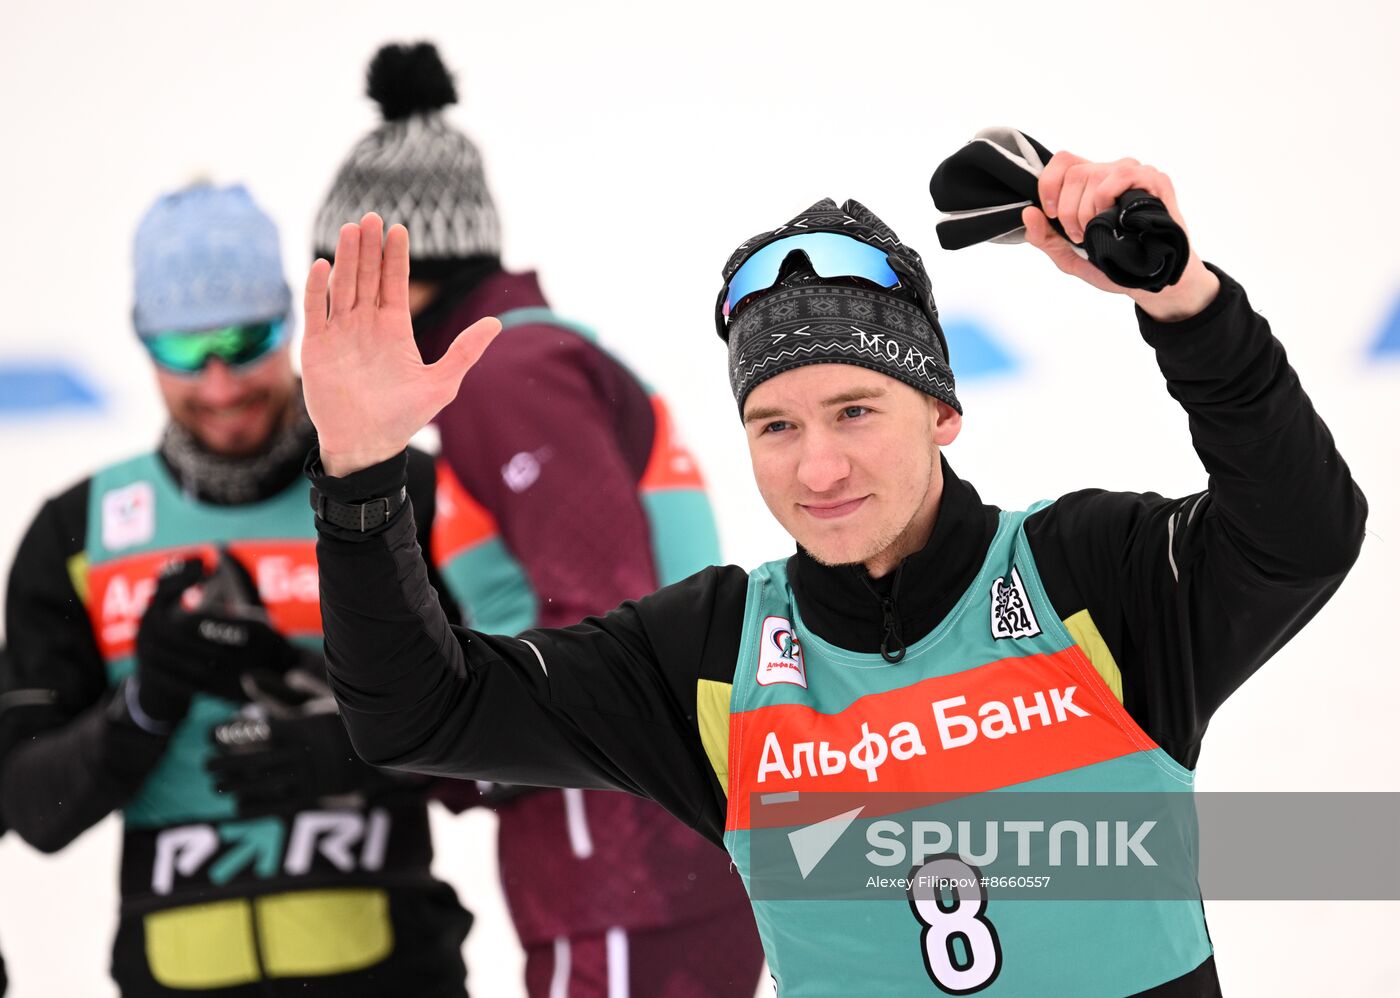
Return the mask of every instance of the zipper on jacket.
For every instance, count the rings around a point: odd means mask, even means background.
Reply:
[[[885,661],[896,664],[902,661],[907,651],[907,647],[902,635],[897,607],[898,591],[904,565],[903,561],[896,569],[889,594],[885,595],[878,593],[865,570],[858,569],[861,579],[872,594],[880,601],[883,613],[882,634],[880,646],[880,654]]]
[[[882,602],[884,614],[884,628],[880,650],[882,657],[888,662],[897,664],[904,658],[907,648],[903,640],[894,601],[891,597],[883,597]]]

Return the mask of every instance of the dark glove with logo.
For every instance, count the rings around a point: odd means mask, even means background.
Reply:
[[[334,803],[330,798],[367,797],[392,788],[400,788],[417,780],[374,768],[357,757],[338,714],[329,712],[282,718],[245,715],[214,729],[211,735],[216,751],[205,764],[219,792],[236,796],[240,815],[274,812],[315,802]]]
[[[1028,135],[1006,126],[980,130],[973,139],[939,165],[930,182],[930,193],[937,207],[947,215],[936,227],[942,248],[954,250],[984,242],[1022,242],[1025,236],[1020,214],[1026,206],[1041,207],[1037,181],[1052,156],[1047,148]],[[1119,197],[1116,205],[1092,219],[1086,227],[1084,244],[1074,248],[1120,286],[1157,292],[1179,280],[1189,259],[1189,245],[1185,232],[1170,215],[1161,200],[1141,190],[1129,190]],[[1066,236],[1058,219],[1048,219],[1060,236]]]
[[[137,718],[138,723],[171,726],[183,719],[196,692],[236,701],[247,700],[241,677],[254,668],[283,673],[299,661],[301,652],[268,624],[265,611],[256,600],[256,593],[241,592],[235,597],[232,591],[244,588],[246,573],[230,556],[221,555],[219,570],[207,578],[202,562],[196,559],[172,564],[162,575],[150,603],[141,620],[136,641],[135,699],[144,718]],[[206,582],[198,608],[189,611],[181,605],[187,589]]]

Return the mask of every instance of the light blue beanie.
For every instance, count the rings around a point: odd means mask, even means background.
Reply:
[[[139,223],[134,244],[135,287],[133,317],[136,331],[142,338],[170,331],[194,331],[288,317],[292,296],[283,271],[277,230],[271,219],[258,208],[242,184],[220,188],[201,183],[160,197]]]

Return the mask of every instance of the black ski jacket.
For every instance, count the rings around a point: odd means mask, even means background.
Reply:
[[[1253,311],[1241,286],[1217,270],[1223,284],[1217,298],[1199,316],[1163,324],[1137,311],[1141,335],[1155,351],[1168,391],[1186,411],[1193,443],[1209,477],[1207,490],[1179,498],[1088,489],[1066,495],[1029,519],[1025,530],[1050,600],[1063,619],[1087,609],[1120,669],[1125,707],[1140,726],[1177,761],[1193,769],[1212,713],[1330,599],[1358,554],[1368,506],[1264,318]],[[697,724],[697,684],[702,680],[732,682],[738,658],[748,572],[736,566],[716,567],[576,626],[500,638],[451,627],[439,609],[420,557],[409,507],[381,528],[360,534],[319,522],[318,556],[328,669],[355,747],[372,764],[521,784],[617,788],[653,798],[718,844],[725,826],[726,794],[705,754]],[[977,575],[998,514],[946,465],[943,502],[930,540],[897,570],[898,586],[883,592],[856,567],[823,567],[798,550],[787,567],[807,627],[826,641],[854,651],[876,652],[893,641],[911,644],[937,626]],[[313,453],[307,469],[317,487],[342,502],[361,502],[395,493],[405,480],[402,456],[339,479],[325,477]],[[1210,962],[1161,994],[1215,994],[1219,988]]]

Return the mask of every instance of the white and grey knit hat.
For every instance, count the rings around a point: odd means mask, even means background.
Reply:
[[[384,121],[355,146],[339,170],[314,224],[314,254],[332,259],[341,225],[377,211],[388,225],[404,223],[411,235],[411,263],[415,277],[443,277],[464,259],[500,256],[500,230],[497,212],[486,183],[479,150],[468,138],[446,121],[443,109],[457,100],[454,84],[434,45],[422,41],[414,45],[388,44],[378,51],[369,65],[367,94],[380,105]]]

